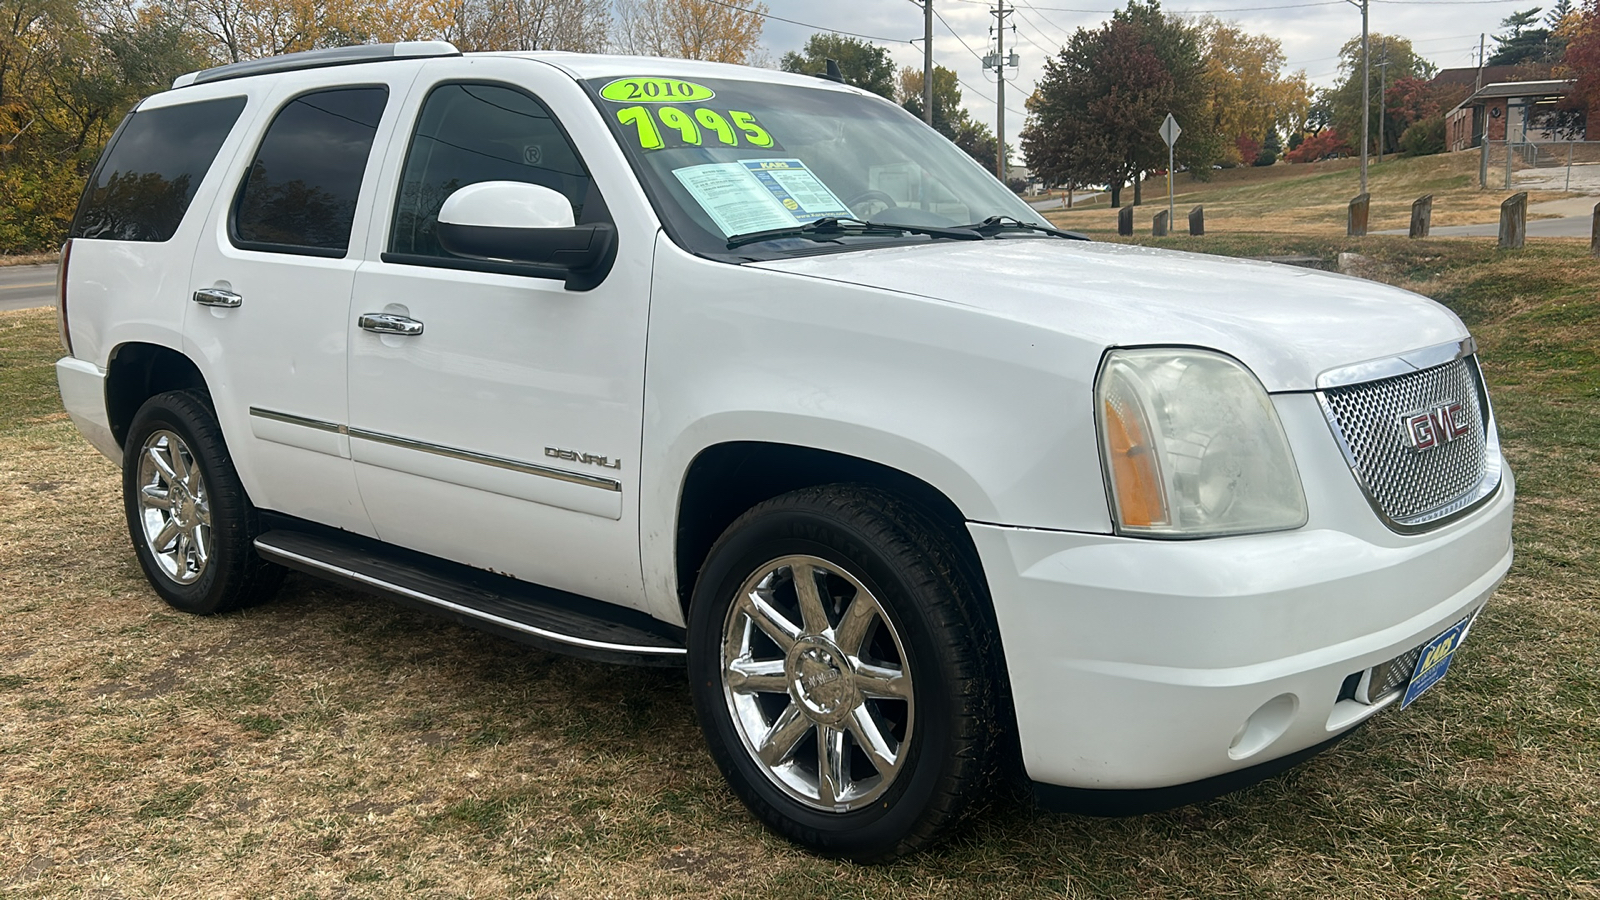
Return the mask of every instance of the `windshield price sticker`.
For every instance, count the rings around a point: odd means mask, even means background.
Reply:
[[[646,150],[703,146],[748,147],[771,150],[783,149],[750,112],[732,110],[721,112],[707,107],[687,108],[667,106],[654,109],[644,106],[630,106],[616,111],[617,122],[632,127],[639,146]]]
[[[674,170],[674,174],[725,236],[791,227],[823,218],[852,215],[842,201],[798,159],[768,159],[693,166]]]
[[[685,80],[655,77],[631,77],[611,81],[601,91],[601,96],[611,102],[634,103],[678,103],[704,101],[715,98],[715,92],[709,87]]]

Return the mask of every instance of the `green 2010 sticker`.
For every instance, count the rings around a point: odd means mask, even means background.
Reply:
[[[684,80],[653,77],[632,77],[615,80],[605,85],[601,92],[602,97],[613,102],[643,102],[670,103],[702,101],[714,98],[716,93],[706,86]]]

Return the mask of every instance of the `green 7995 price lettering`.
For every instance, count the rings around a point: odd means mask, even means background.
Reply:
[[[747,146],[772,149],[777,145],[771,134],[764,129],[750,112],[730,110],[724,114],[703,106],[689,110],[667,105],[654,110],[644,106],[632,106],[616,110],[618,123],[634,127],[639,145],[642,149],[651,150],[672,146],[703,146],[708,144],[735,147],[742,142]]]

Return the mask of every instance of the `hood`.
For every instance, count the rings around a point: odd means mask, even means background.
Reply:
[[[1025,238],[927,244],[750,263],[759,268],[906,293],[979,309],[1107,346],[1194,345],[1228,353],[1248,365],[1270,392],[1313,390],[1319,373],[1338,367],[1387,357],[1464,338],[1468,333],[1460,319],[1442,305],[1416,294],[1371,281],[1285,265],[1118,244]]]

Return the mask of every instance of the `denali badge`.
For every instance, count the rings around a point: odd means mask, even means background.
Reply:
[[[605,456],[601,456],[569,450],[550,447],[545,447],[544,452],[546,456],[565,460],[600,466],[605,468],[620,469],[621,463],[620,459],[614,461]]]
[[[1466,436],[1470,430],[1464,404],[1458,401],[1404,414],[1400,418],[1400,425],[1411,446],[1418,451],[1424,451]]]

